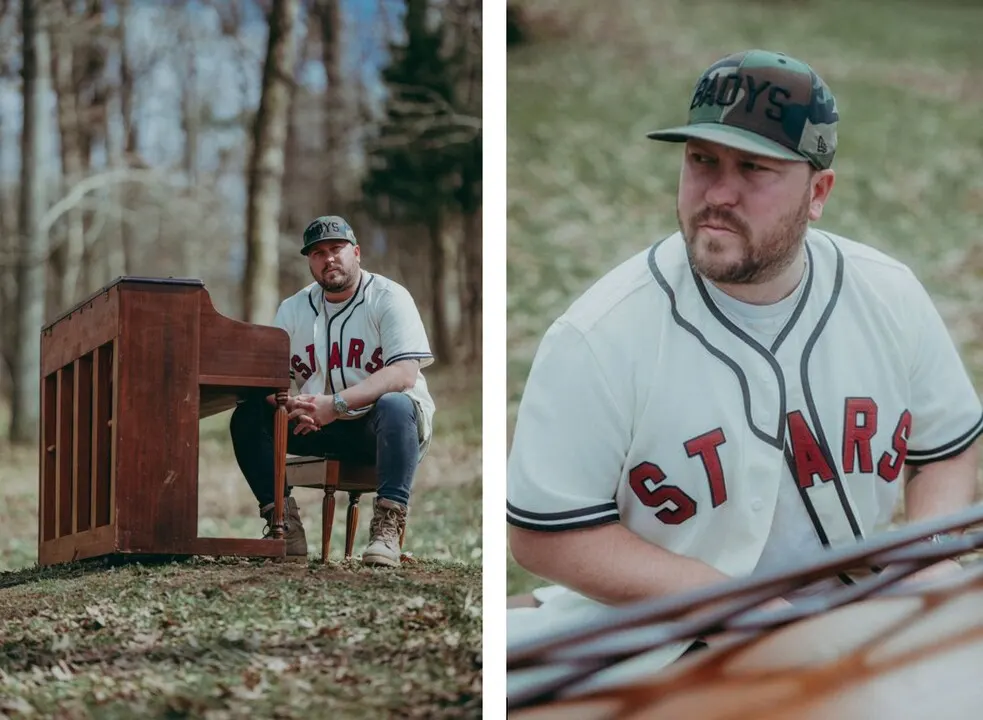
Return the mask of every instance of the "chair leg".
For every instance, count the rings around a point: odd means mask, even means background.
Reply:
[[[354,540],[357,530],[359,515],[359,501],[361,496],[361,492],[349,492],[349,503],[347,512],[345,550],[345,559],[351,558],[353,551]]]
[[[321,559],[322,564],[327,564],[330,553],[330,543],[335,511],[335,487],[326,487],[323,500],[322,515],[322,550]]]

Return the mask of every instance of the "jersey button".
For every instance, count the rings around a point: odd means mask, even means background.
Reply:
[[[761,499],[754,499],[751,503],[751,509],[756,512],[762,510],[764,504]]]

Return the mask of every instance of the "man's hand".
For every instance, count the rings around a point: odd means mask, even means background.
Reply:
[[[297,419],[297,425],[294,430],[295,435],[299,434],[303,435],[320,429],[320,425],[313,416],[313,411],[306,410],[307,404],[298,413],[298,400],[302,397],[313,397],[311,396],[288,396],[284,405],[284,407],[288,415],[288,420]],[[266,401],[273,407],[277,407],[276,394],[271,394],[266,397]]]
[[[332,396],[320,394],[316,395],[305,394],[296,396],[294,400],[293,407],[288,414],[288,420],[296,419],[298,424],[294,434],[305,434],[309,432],[319,430],[337,419],[338,415],[334,407]]]

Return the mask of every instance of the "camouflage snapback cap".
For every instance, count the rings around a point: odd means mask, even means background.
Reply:
[[[305,230],[303,236],[303,245],[301,251],[302,255],[307,255],[312,245],[325,240],[345,240],[354,245],[358,244],[353,230],[347,221],[339,216],[321,216],[312,221]]]
[[[781,159],[807,161],[819,169],[830,168],[836,150],[838,114],[834,97],[825,82],[805,63],[781,53],[755,49],[733,54],[719,60],[705,70],[697,83],[692,97],[687,125],[650,132],[646,137],[671,142],[684,142],[691,137],[729,146],[752,153]]]

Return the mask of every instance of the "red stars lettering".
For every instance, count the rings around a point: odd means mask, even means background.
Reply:
[[[343,356],[339,342],[332,343],[328,359],[328,372],[339,369],[344,365],[349,368],[362,369],[365,350],[365,342],[359,338],[351,338],[348,345],[348,351]],[[315,346],[311,344],[305,347],[307,363],[298,355],[293,355],[290,362],[291,369],[306,381],[312,376],[316,367],[315,356]],[[374,350],[369,363],[365,364],[364,368],[368,373],[373,373],[382,368],[384,364],[382,354],[382,348],[377,347]]]
[[[675,506],[675,509],[663,508],[655,513],[656,517],[667,525],[678,525],[693,517],[697,510],[697,503],[680,488],[669,485],[660,485],[666,478],[664,473],[658,466],[648,462],[644,462],[632,468],[629,474],[629,485],[641,502],[647,507],[654,508],[669,503]]]
[[[700,456],[709,481],[712,506],[717,507],[727,500],[727,495],[723,471],[717,447],[725,442],[724,432],[720,427],[705,434],[692,439],[683,444],[689,457]]]
[[[826,482],[833,480],[835,476],[832,469],[827,461],[817,440],[800,410],[787,415],[789,433],[796,472],[796,478],[800,487],[805,489],[813,486],[814,482],[813,476],[818,474],[821,481]]]
[[[675,507],[664,507],[654,514],[657,518],[668,525],[680,525],[696,515],[698,502],[678,486],[664,484],[667,475],[656,465],[649,462],[642,462],[629,472],[629,486],[645,507],[655,508],[668,504]],[[728,500],[723,468],[717,448],[726,442],[723,430],[718,428],[684,442],[684,448],[690,458],[699,455],[705,470],[710,490],[711,504],[714,509]]]
[[[690,484],[686,489],[666,481],[670,479],[656,463],[645,461],[634,466],[628,474],[629,487],[645,507],[658,509],[654,516],[667,525],[680,525],[695,516],[701,501]],[[871,397],[845,399],[841,453],[843,474],[871,474],[875,472],[873,443],[878,427],[878,406]],[[822,445],[801,411],[797,410],[787,414],[788,436],[796,481],[803,490],[813,487],[818,476],[820,482],[831,482],[836,476],[834,455]],[[688,458],[699,458],[709,490],[710,508],[717,508],[728,501],[726,473],[719,449],[726,441],[724,430],[719,427],[683,442],[683,448]],[[886,482],[894,482],[900,474],[905,461],[912,424],[911,412],[904,410],[891,437],[891,449],[881,455],[876,465],[877,475]],[[377,350],[372,361],[381,365],[381,351]],[[691,482],[693,475],[687,470],[685,479]]]
[[[361,356],[364,349],[364,342],[360,339],[356,338],[352,338],[350,342],[349,349],[347,356],[347,367],[361,368]]]
[[[384,364],[382,354],[382,348],[376,348],[371,358],[371,362],[365,365],[365,370],[370,373],[373,373],[382,368]]]
[[[892,436],[892,448],[895,454],[893,462],[888,452],[883,453],[878,464],[878,476],[889,483],[897,479],[903,466],[907,453],[907,445],[912,425],[912,417],[910,412],[906,410],[901,416]]]
[[[877,406],[872,398],[847,398],[845,405],[845,414],[842,463],[844,473],[854,473],[854,459],[859,457],[859,472],[866,474],[873,473],[871,441],[877,431]],[[858,421],[863,415],[863,423]]]
[[[308,380],[313,374],[313,370],[316,366],[314,352],[314,345],[310,344],[304,349],[308,352],[309,365],[304,363],[300,356],[296,355],[292,356],[291,361],[291,369],[302,377],[304,381]]]
[[[333,342],[330,353],[328,366],[329,372],[342,367],[341,353],[340,348],[337,342]]]

